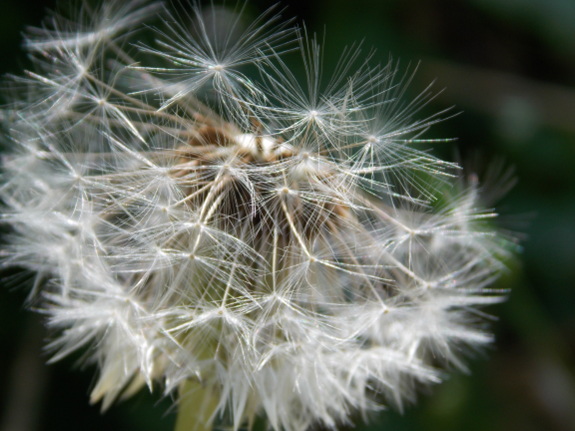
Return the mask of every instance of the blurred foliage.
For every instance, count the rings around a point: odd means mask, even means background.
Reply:
[[[522,252],[509,264],[509,270],[497,286],[511,290],[508,301],[487,310],[499,318],[492,323],[497,339],[492,348],[470,360],[470,374],[455,373],[443,384],[424,392],[415,406],[408,406],[402,414],[386,410],[355,429],[369,431],[481,430],[564,431],[575,429],[575,186],[575,2],[571,0],[443,0],[435,1],[377,0],[287,0],[285,16],[298,16],[310,31],[325,39],[325,70],[337,60],[343,46],[359,40],[367,53],[374,46],[376,60],[400,59],[403,66],[421,64],[411,89],[413,96],[434,79],[438,95],[419,115],[427,115],[453,105],[453,113],[462,113],[430,129],[427,138],[457,137],[457,143],[444,143],[438,151],[460,158],[463,164],[484,172],[491,160],[503,159],[516,170],[517,186],[497,204],[503,229],[521,240]],[[0,402],[4,427],[0,431],[103,430],[171,430],[174,422],[170,400],[143,393],[101,415],[97,406],[88,406],[88,394],[94,370],[78,370],[73,359],[45,367],[39,353],[44,335],[38,316],[23,310],[24,292],[13,279],[0,293],[0,334],[2,345],[0,356]],[[20,31],[27,25],[39,25],[46,6],[53,8],[55,1],[3,0],[0,18],[1,73],[18,73],[27,62],[20,48]],[[29,427],[8,428],[5,421],[21,390],[30,410],[24,413]],[[252,0],[249,9],[257,13],[274,3],[268,0]],[[499,186],[493,178],[486,178],[495,196]]]

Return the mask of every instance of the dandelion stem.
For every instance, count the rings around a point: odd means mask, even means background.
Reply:
[[[199,380],[187,380],[180,385],[179,391],[180,395],[177,418],[176,420],[175,431],[211,431],[214,413],[218,405],[219,399],[218,394],[213,392],[212,387],[205,387]]]

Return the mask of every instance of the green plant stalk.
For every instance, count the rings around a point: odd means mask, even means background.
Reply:
[[[177,419],[176,420],[175,431],[211,431],[213,426],[214,413],[219,403],[219,398],[212,388],[204,386],[200,381],[195,380],[188,380],[181,384],[179,391],[179,402]]]

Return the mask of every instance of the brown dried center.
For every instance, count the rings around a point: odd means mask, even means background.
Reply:
[[[330,230],[339,225],[341,216],[350,217],[350,210],[338,199],[334,188],[336,171],[333,163],[309,153],[300,151],[274,138],[247,134],[233,134],[221,127],[205,126],[200,129],[195,137],[189,141],[189,145],[178,150],[178,161],[173,173],[180,181],[186,196],[186,204],[200,217],[210,217],[199,221],[215,224],[230,233],[246,229],[257,237],[264,237],[278,231],[288,242],[298,235],[310,241],[328,226]]]

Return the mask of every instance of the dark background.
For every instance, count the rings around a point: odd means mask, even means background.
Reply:
[[[425,1],[407,0],[323,0],[312,2],[286,1],[287,16],[296,16],[313,33],[325,34],[325,69],[335,62],[344,45],[363,40],[363,46],[377,48],[375,59],[384,63],[392,56],[404,65],[421,63],[411,90],[414,96],[433,80],[439,94],[421,115],[429,114],[453,105],[461,114],[432,128],[427,138],[456,137],[455,143],[439,144],[440,155],[458,159],[481,170],[495,159],[514,167],[518,184],[498,205],[502,228],[515,232],[521,238],[522,252],[508,264],[509,269],[497,286],[510,289],[509,301],[488,310],[499,318],[491,323],[497,338],[495,344],[484,353],[470,360],[470,375],[455,372],[445,383],[422,393],[417,404],[406,409],[403,414],[392,411],[375,414],[367,426],[358,421],[357,430],[425,431],[430,430],[567,431],[575,428],[575,0],[451,0]],[[75,357],[47,367],[42,349],[45,333],[39,316],[23,309],[24,289],[4,288],[0,292],[0,431],[132,430],[147,431],[172,430],[175,416],[170,410],[171,401],[143,393],[101,415],[98,407],[87,404],[95,369],[81,370]],[[20,33],[25,25],[38,25],[52,1],[2,0],[0,22],[0,73],[20,73],[27,63],[21,47]],[[248,10],[255,15],[273,4],[267,0],[251,1]]]

